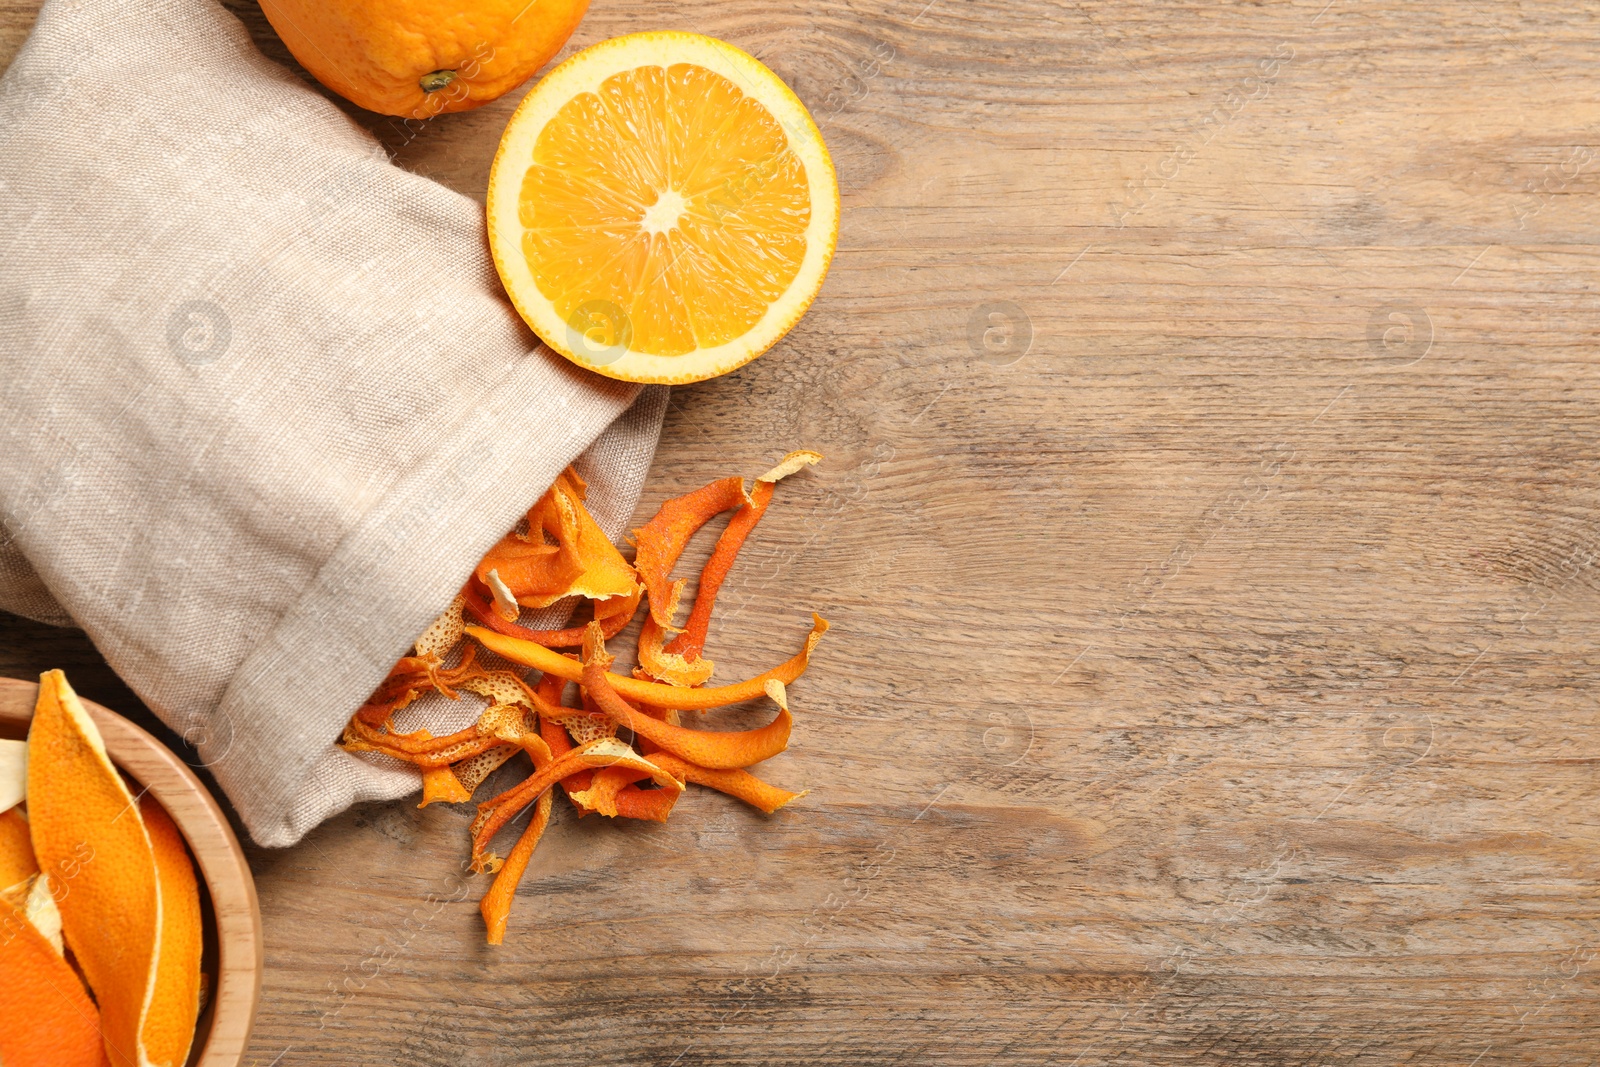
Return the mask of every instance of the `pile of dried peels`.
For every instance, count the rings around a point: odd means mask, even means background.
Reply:
[[[800,653],[763,674],[737,684],[707,688],[714,665],[702,656],[716,596],[747,537],[765,513],[779,480],[822,459],[816,452],[795,451],[759,478],[748,492],[741,477],[724,478],[664,503],[654,518],[634,532],[635,562],[630,565],[584,508],[585,485],[570,466],[526,515],[526,521],[489,550],[449,609],[416,640],[413,655],[401,658],[347,726],[341,744],[349,751],[382,753],[421,768],[426,803],[468,801],[489,774],[519,752],[529,753],[534,771],[524,781],[483,802],[471,827],[471,868],[497,875],[481,904],[490,944],[501,944],[515,891],[549,819],[558,782],[580,814],[665,821],[689,782],[729,794],[769,814],[801,795],[768,784],[745,769],[786,749],[792,724],[784,686],[799,677],[828,624],[817,616]],[[465,691],[490,701],[474,725],[443,737],[394,730],[393,714],[427,691],[457,699]],[[674,624],[685,582],[670,573],[693,535],[713,518],[733,512],[700,576],[695,598],[684,626]],[[779,707],[776,719],[757,729],[723,733],[684,726],[680,714],[740,703],[766,695]],[[590,603],[592,619],[564,629],[535,630],[518,623],[522,610],[546,608],[571,596]],[[634,619],[642,600],[648,604],[632,676],[615,674],[605,645]],[[488,851],[495,834],[533,804],[532,819],[506,858]],[[487,668],[476,660],[479,645],[507,660],[541,672],[533,685],[513,670]],[[578,683],[578,705],[564,702],[569,683]],[[458,665],[444,666],[458,645],[464,647]]]

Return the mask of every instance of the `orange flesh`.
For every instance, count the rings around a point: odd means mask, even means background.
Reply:
[[[787,134],[769,111],[726,78],[693,63],[642,67],[617,73],[565,103],[540,132],[519,193],[524,252],[539,290],[580,333],[599,327],[607,335],[591,342],[605,348],[624,340],[633,351],[670,357],[727,343],[747,333],[794,281],[805,254],[811,199],[805,167],[789,150]]]

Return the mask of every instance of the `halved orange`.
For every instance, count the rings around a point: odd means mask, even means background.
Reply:
[[[807,310],[821,286],[837,241],[839,205],[836,175],[822,138],[805,107],[774,73],[743,51],[715,39],[683,32],[646,32],[603,41],[564,62],[523,99],[505,132],[491,172],[487,202],[488,233],[495,263],[513,304],[545,344],[586,368],[627,381],[677,384],[725,374],[759,356],[784,336]]]

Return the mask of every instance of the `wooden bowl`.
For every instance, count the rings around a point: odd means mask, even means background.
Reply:
[[[92,701],[82,700],[100,732],[113,763],[146,788],[161,803],[185,837],[202,877],[206,944],[203,966],[208,975],[210,995],[199,1021],[189,1067],[237,1067],[243,1061],[262,984],[263,936],[254,882],[241,847],[220,807],[194,773],[157,739],[128,720]],[[0,677],[0,737],[24,739],[33,714],[38,684]]]

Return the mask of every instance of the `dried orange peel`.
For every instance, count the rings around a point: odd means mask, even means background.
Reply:
[[[681,792],[684,784],[641,757],[628,745],[613,738],[600,738],[577,747],[546,765],[525,781],[496,797],[479,805],[479,814],[470,828],[473,841],[472,865],[475,870],[482,870],[488,844],[499,830],[555,783],[580,769],[621,766],[644,771],[663,788]]]
[[[532,760],[533,773],[479,805],[470,829],[472,870],[496,874],[480,904],[491,945],[502,943],[518,885],[551,818],[557,782],[580,815],[666,821],[689,781],[722,792],[770,814],[804,795],[771,785],[746,769],[785,750],[794,728],[785,688],[804,673],[828,623],[817,615],[799,653],[770,670],[732,685],[708,687],[714,664],[702,658],[716,597],[747,539],[770,505],[777,481],[820,460],[814,451],[787,454],[746,492],[743,478],[724,478],[664,503],[656,516],[634,531],[637,571],[610,545],[583,505],[585,486],[570,467],[527,514],[525,527],[506,536],[484,558],[445,613],[431,625],[347,725],[341,742],[348,751],[380,753],[418,767],[423,781],[422,805],[468,801],[490,773],[522,751]],[[474,725],[438,738],[423,729],[403,734],[392,727],[393,713],[429,691],[455,698],[469,692],[489,702]],[[718,514],[733,511],[705,566],[684,629],[672,623],[686,582],[670,574],[692,537]],[[711,709],[763,698],[774,700],[778,714],[765,726],[737,732],[683,726],[679,712]],[[532,629],[520,625],[521,611],[576,596],[592,605],[592,620],[558,629]],[[650,600],[639,640],[639,666],[629,675],[614,672],[604,643],[627,627],[646,596]],[[474,651],[479,645],[509,662],[541,671],[535,686],[510,671],[478,666]],[[504,860],[489,849],[494,838],[532,805],[533,816]],[[563,693],[573,682],[579,684],[580,706],[566,706]],[[465,637],[471,637],[456,668],[443,666]]]
[[[631,595],[637,586],[633,570],[582,505],[587,489],[581,478],[569,466],[527,514],[527,534],[510,533],[481,560],[473,575],[492,590],[501,586],[523,607],[541,608],[573,595],[599,600]]]
[[[13,808],[0,813],[0,898],[11,899],[14,904],[25,898],[32,878],[40,872],[32,846],[28,821],[19,810]]]
[[[701,785],[734,797],[770,814],[807,793],[784,790],[765,782],[743,769],[714,769],[696,765],[665,751],[649,753],[648,758],[663,769],[686,782]]]
[[[684,628],[664,648],[665,654],[678,656],[689,662],[697,660],[704,648],[715,600],[745,541],[764,515],[774,495],[776,482],[822,460],[821,454],[810,450],[796,450],[788,454],[769,471],[757,478],[747,501],[730,519],[701,573],[693,606]]]
[[[827,621],[814,615],[812,628],[800,653],[769,671],[733,685],[707,688],[684,688],[612,674],[607,674],[607,681],[624,700],[679,710],[708,710],[759,698],[765,693],[764,684],[771,679],[790,685],[806,670],[811,653],[829,628]],[[579,661],[536,643],[509,637],[481,627],[467,626],[466,633],[486,648],[505,658],[573,682],[582,681],[583,667]]]
[[[780,701],[779,715],[767,726],[740,732],[713,732],[672,725],[639,712],[619,696],[611,681],[618,677],[606,671],[614,660],[605,650],[597,628],[592,626],[590,639],[585,644],[582,680],[586,690],[605,714],[640,737],[690,762],[713,769],[742,768],[769,758],[786,749],[792,726],[792,718],[787,707]],[[773,678],[765,692],[783,693],[782,683]]]
[[[670,629],[685,580],[672,581],[670,572],[695,532],[717,515],[743,505],[747,500],[742,477],[730,477],[717,480],[695,491],[666,501],[656,516],[632,534],[636,548],[635,565],[647,591],[650,615],[661,628]]]

